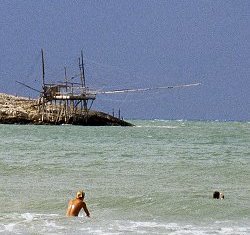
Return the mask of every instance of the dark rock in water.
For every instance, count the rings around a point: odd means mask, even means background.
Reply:
[[[90,110],[86,113],[82,114],[77,113],[65,121],[67,119],[62,115],[60,115],[60,118],[54,119],[50,119],[44,120],[38,110],[38,100],[26,98],[27,97],[18,97],[6,94],[0,93],[0,124],[28,124],[53,125],[70,124],[74,125],[97,126],[132,126],[134,125],[125,121],[102,112]],[[53,112],[57,112],[57,110],[53,110]]]
[[[72,119],[72,123],[70,124],[77,125],[81,125],[100,126],[133,126],[133,125],[127,122],[120,119],[107,114],[102,112],[94,111],[89,111],[87,115],[86,116],[80,115],[75,115],[74,119],[73,117]]]

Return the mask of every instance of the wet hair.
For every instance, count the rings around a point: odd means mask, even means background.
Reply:
[[[76,198],[84,198],[85,194],[83,191],[78,191],[76,195]]]
[[[215,199],[219,199],[220,197],[220,192],[216,191],[213,193],[213,198]]]

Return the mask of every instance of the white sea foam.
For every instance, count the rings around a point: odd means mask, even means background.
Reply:
[[[66,227],[58,225],[57,225],[55,221],[51,221],[45,220],[45,226],[49,227],[51,229],[52,228],[57,230],[58,229],[63,229]]]
[[[5,229],[4,231],[12,232],[13,231],[15,226],[17,223],[10,223],[6,225],[4,225]]]
[[[179,127],[177,126],[173,126],[159,125],[155,126],[157,125],[139,125],[135,127],[140,128],[159,128],[174,129]]]
[[[125,223],[120,221],[119,230],[122,231],[129,231],[137,233],[154,234],[162,234],[179,235],[184,234],[201,235],[210,234],[233,235],[246,235],[250,233],[250,227],[245,227],[243,228],[239,226],[230,226],[230,222],[228,227],[214,227],[213,225],[209,226],[200,226],[189,224],[168,223],[146,222],[135,222],[131,221],[125,225],[123,224]]]
[[[25,219],[26,221],[30,222],[34,219],[34,215],[33,215],[30,213],[23,213],[25,214],[21,214],[21,217]]]
[[[101,235],[136,234],[158,234],[181,235],[185,234],[194,235],[207,235],[211,234],[226,235],[246,235],[250,233],[250,226],[246,227],[242,227],[239,225],[231,225],[230,221],[219,223],[215,221],[213,224],[202,226],[194,224],[174,223],[151,221],[139,221],[117,220],[97,220],[93,219],[85,220],[82,218],[72,218],[58,217],[58,215],[52,215],[50,214],[46,215],[25,213],[18,217],[23,219],[19,220],[15,223],[11,222],[4,225],[0,226],[0,233],[7,234],[5,233],[18,234],[31,234],[35,233],[44,234],[56,234],[60,233],[67,234],[78,234],[80,230],[84,234]]]

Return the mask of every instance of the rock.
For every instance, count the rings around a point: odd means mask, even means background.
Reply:
[[[11,95],[0,93],[0,123],[5,124],[36,124],[57,125],[64,124],[81,125],[104,126],[133,126],[133,124],[127,122],[120,119],[99,111],[89,110],[86,114],[78,113],[71,117],[67,119],[67,123],[64,115],[58,115],[59,117],[55,118],[55,114],[59,114],[59,106],[57,110],[55,106],[48,108],[50,113],[52,113],[51,118],[43,119],[41,114],[38,109],[38,100],[34,99],[30,99],[25,97],[19,97]]]

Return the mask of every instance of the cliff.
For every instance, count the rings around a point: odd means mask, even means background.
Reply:
[[[34,99],[30,99],[26,97],[18,97],[11,95],[0,93],[0,124],[37,124],[44,125],[42,124],[51,125],[58,125],[65,124],[93,126],[133,126],[132,124],[120,119],[99,111],[89,110],[86,115],[80,114],[76,114],[65,123],[64,120],[65,120],[63,116],[60,116],[60,119],[54,120],[45,120],[41,121],[42,119],[41,115],[38,111],[38,100]]]

